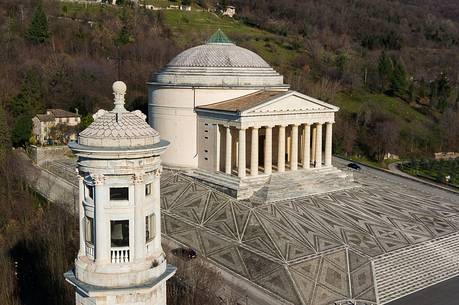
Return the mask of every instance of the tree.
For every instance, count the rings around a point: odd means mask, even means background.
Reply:
[[[0,162],[4,160],[8,152],[11,148],[11,137],[9,127],[7,121],[6,113],[4,109],[0,105]]]
[[[380,88],[381,92],[385,92],[387,90],[388,86],[389,79],[392,73],[393,68],[392,66],[392,62],[388,55],[383,51],[380,56],[378,60],[378,72],[380,83]]]
[[[51,34],[48,28],[48,22],[47,17],[43,9],[41,2],[40,2],[36,9],[30,25],[26,33],[26,38],[34,44],[40,44],[46,42],[50,38]]]
[[[405,68],[401,62],[394,59],[392,60],[393,64],[393,70],[391,74],[390,80],[390,84],[388,93],[393,96],[397,96],[402,98],[405,97],[406,93],[407,93],[408,81],[407,73],[405,69]]]
[[[219,3],[220,7],[223,9],[225,9],[228,5],[228,0],[220,0]]]
[[[122,11],[120,18],[122,24],[121,28],[116,37],[114,41],[115,46],[120,47],[124,46],[130,43],[134,42],[134,37],[132,36],[130,27],[129,22],[129,17],[126,9],[124,8]]]
[[[81,121],[79,125],[79,130],[81,131],[87,128],[94,120],[92,116],[90,115],[86,115],[81,117]]]
[[[23,146],[28,142],[31,135],[32,127],[32,117],[27,115],[23,115],[17,119],[14,125],[11,135],[12,144],[15,146]]]
[[[41,87],[40,81],[36,72],[32,70],[30,70],[25,73],[21,86],[21,91],[17,95],[12,98],[10,108],[11,106],[11,111],[14,117],[19,117],[25,115],[31,117],[44,110],[43,93]]]
[[[438,100],[437,109],[442,112],[445,110],[448,105],[448,100],[451,94],[451,88],[450,83],[448,77],[446,73],[441,73],[438,79],[436,80],[437,84],[438,96]]]

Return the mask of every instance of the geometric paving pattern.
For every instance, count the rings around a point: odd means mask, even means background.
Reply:
[[[459,202],[403,186],[371,174],[355,173],[355,179],[363,187],[271,203],[259,203],[248,200],[239,201],[178,172],[164,170],[161,182],[162,231],[165,236],[194,249],[208,260],[261,288],[266,292],[292,304],[327,305],[346,300],[360,300],[359,304],[375,304],[376,300],[371,260],[384,254],[459,231]]]
[[[164,170],[161,180],[162,231],[165,236],[194,249],[201,255],[221,268],[245,279],[266,292],[289,303],[309,305],[350,304],[347,300],[352,300],[354,304],[376,304],[375,285],[372,262],[377,273],[379,291],[382,303],[390,299],[389,292],[396,288],[400,296],[410,291],[402,287],[413,278],[418,286],[423,281],[436,282],[451,274],[451,270],[444,274],[446,264],[459,274],[459,196],[452,194],[442,197],[443,193],[420,184],[404,183],[405,179],[373,174],[369,171],[354,172],[354,179],[361,187],[271,203],[261,203],[248,200],[238,201],[178,172]],[[63,168],[55,173],[69,181],[69,176],[62,173],[74,170],[75,164],[74,160],[66,162],[53,161],[53,168]],[[411,270],[410,261],[415,264],[417,272],[411,274],[404,270]]]

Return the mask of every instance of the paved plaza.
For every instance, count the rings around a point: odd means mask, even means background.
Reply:
[[[161,184],[163,233],[169,238],[194,249],[221,268],[249,281],[285,303],[319,305],[332,304],[337,301],[357,300],[363,304],[386,303],[411,291],[409,287],[395,295],[380,295],[377,301],[372,265],[376,262],[383,266],[385,255],[455,234],[459,228],[459,200],[459,196],[438,192],[421,184],[401,183],[400,178],[376,171],[364,170],[353,174],[360,187],[265,204],[249,200],[239,201],[199,183],[179,172],[165,171]],[[397,269],[397,262],[390,262]],[[451,273],[458,272],[456,267]]]
[[[198,254],[217,266],[238,278],[242,284],[249,283],[281,304],[329,305],[339,301],[352,300],[362,304],[383,304],[459,274],[459,195],[376,170],[363,167],[362,171],[354,173],[354,180],[359,186],[344,190],[307,196],[300,198],[269,203],[251,200],[238,201],[227,195],[213,189],[180,172],[164,170],[161,183],[162,231],[166,238],[197,250]],[[56,161],[55,165],[47,167],[58,175],[73,170],[75,161]],[[346,162],[335,158],[334,164],[343,170]],[[285,192],[294,191],[286,187]]]

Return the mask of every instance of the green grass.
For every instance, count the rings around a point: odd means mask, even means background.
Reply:
[[[372,160],[364,156],[342,156],[342,157],[362,164],[371,166],[379,168],[388,169],[389,164],[400,161],[401,160],[389,159],[385,160],[381,163],[374,160]]]
[[[450,175],[450,184],[454,185],[459,187],[459,160],[412,160],[412,161],[405,163],[401,166],[401,170],[411,175],[429,179],[432,180],[443,183],[445,183],[445,177]]]
[[[212,35],[217,29],[221,29],[230,39],[239,45],[254,51],[264,58],[267,62],[276,67],[282,66],[286,67],[290,66],[292,61],[299,53],[299,51],[288,48],[286,42],[286,38],[247,25],[237,20],[231,18],[219,16],[213,13],[194,11],[189,12],[174,10],[161,11],[164,17],[164,23],[172,32],[173,38],[179,46],[185,47],[198,43],[204,43],[206,39]]]
[[[161,7],[165,8],[170,6],[168,5],[181,5],[179,4],[181,3],[172,1],[164,0],[145,0],[142,2],[146,5],[153,5],[156,7]]]
[[[390,114],[399,124],[402,130],[404,129],[408,129],[413,126],[422,126],[418,128],[427,129],[431,122],[431,119],[419,112],[404,101],[398,98],[389,96],[382,94],[375,94],[360,90],[355,90],[351,92],[341,92],[337,94],[334,103],[341,108],[351,113],[355,114],[360,112],[363,106],[369,102],[372,102],[380,106],[382,110]]]

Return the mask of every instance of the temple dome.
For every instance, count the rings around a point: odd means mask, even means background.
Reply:
[[[148,125],[146,121],[146,116],[142,112],[138,110],[131,112],[127,111],[124,107],[124,95],[126,91],[126,85],[122,82],[118,81],[113,84],[113,89],[115,97],[115,106],[112,111],[100,110],[94,115],[94,122],[79,134],[78,144],[93,147],[112,147],[116,148],[125,147],[137,147],[154,145],[160,141],[159,133]]]
[[[186,50],[180,53],[167,64],[164,69],[154,75],[152,83],[178,85],[207,86],[283,86],[283,77],[272,68],[268,63],[255,53],[247,49],[238,46],[232,43],[219,29],[206,43]]]

